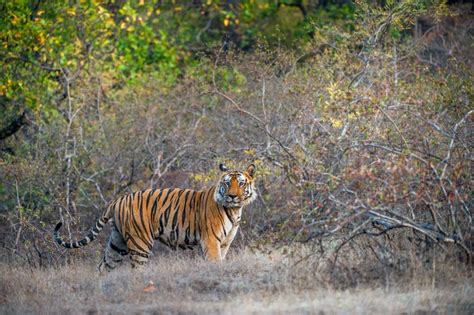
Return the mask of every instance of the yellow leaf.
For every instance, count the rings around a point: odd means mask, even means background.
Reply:
[[[335,83],[332,84],[328,87],[326,89],[331,99],[334,99],[337,94],[338,90],[337,84]]]
[[[105,21],[105,25],[108,27],[112,27],[115,26],[115,22],[114,22],[113,18],[109,18]]]
[[[334,118],[330,118],[331,123],[334,128],[340,128],[344,125],[343,124],[342,120],[341,120]]]
[[[148,284],[147,284],[143,290],[143,292],[151,293],[156,291],[157,289],[156,285],[150,280]]]
[[[76,14],[75,10],[73,9],[75,8],[70,8],[68,9],[67,10],[67,14],[73,16],[77,15]]]
[[[249,150],[244,150],[244,154],[252,156],[255,155],[256,151],[255,149],[247,149]]]
[[[15,25],[17,24],[19,19],[18,18],[16,15],[12,14],[12,19],[11,23],[14,25]]]
[[[45,43],[45,38],[43,34],[44,33],[41,33],[37,35],[36,39],[37,39],[39,44],[42,45]]]
[[[228,18],[225,18],[223,22],[224,26],[228,27],[227,26],[231,23],[230,22]]]

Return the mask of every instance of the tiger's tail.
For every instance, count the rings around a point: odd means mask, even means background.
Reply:
[[[53,233],[55,241],[60,245],[64,247],[69,249],[74,248],[79,248],[84,246],[91,242],[96,238],[108,221],[110,219],[106,216],[103,216],[97,221],[95,225],[84,238],[78,241],[74,241],[68,242],[64,241],[59,235],[59,231],[62,225],[62,222],[58,222]]]

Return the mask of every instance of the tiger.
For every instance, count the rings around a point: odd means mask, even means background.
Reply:
[[[250,164],[245,171],[230,171],[222,162],[218,168],[223,172],[217,184],[203,191],[176,188],[148,189],[131,193],[123,196],[110,203],[106,209],[86,236],[82,240],[66,242],[60,237],[59,232],[62,225],[61,221],[57,223],[53,235],[56,242],[63,247],[70,249],[80,248],[94,241],[107,223],[111,221],[111,230],[103,257],[98,267],[99,271],[105,270],[110,271],[121,265],[125,256],[129,255],[132,268],[145,265],[148,261],[155,239],[174,249],[189,249],[200,248],[204,258],[210,261],[219,262],[224,260],[239,228],[243,208],[255,200],[258,195],[255,188],[254,177],[256,168],[254,164]]]

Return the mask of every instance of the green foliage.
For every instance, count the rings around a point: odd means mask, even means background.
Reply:
[[[57,102],[65,92],[65,81],[69,82],[86,73],[98,73],[106,71],[120,84],[140,84],[146,75],[161,77],[165,85],[173,84],[186,67],[196,63],[196,52],[212,50],[226,38],[242,49],[250,49],[257,41],[269,46],[283,46],[294,49],[304,48],[310,41],[327,42],[328,38],[320,34],[329,32],[336,41],[354,39],[348,34],[366,29],[366,35],[376,31],[381,22],[388,19],[391,37],[399,39],[401,30],[412,24],[415,17],[426,11],[432,5],[432,1],[413,0],[400,2],[388,1],[385,7],[373,6],[370,2],[361,1],[356,4],[331,5],[321,8],[302,3],[303,7],[295,6],[295,1],[284,1],[280,2],[247,0],[223,4],[219,1],[206,1],[199,5],[187,4],[159,4],[154,1],[119,1],[33,2],[25,0],[4,1],[0,15],[0,57],[3,75],[0,79],[0,97],[4,115],[2,124],[7,123],[11,116],[27,108],[47,119],[57,117]],[[446,11],[445,1],[434,7],[439,16]],[[365,19],[366,25],[355,22],[356,18]],[[367,16],[375,17],[369,23]]]

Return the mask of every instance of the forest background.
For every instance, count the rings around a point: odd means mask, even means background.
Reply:
[[[282,279],[263,276],[226,289],[223,295],[262,290],[310,292],[316,287],[343,289],[397,285],[416,279],[433,289],[462,284],[459,299],[445,302],[461,312],[472,310],[473,190],[473,12],[471,3],[421,0],[391,1],[268,0],[190,1],[63,1],[17,0],[0,2],[0,255],[3,269],[32,273],[42,279],[50,279],[52,270],[63,270],[77,264],[86,270],[99,261],[106,235],[83,251],[64,251],[52,241],[52,228],[59,219],[65,223],[66,238],[76,238],[92,225],[109,202],[128,192],[156,187],[206,188],[218,181],[220,161],[241,170],[251,161],[257,165],[259,199],[245,211],[241,230],[231,249],[230,265],[218,267],[225,274],[252,263],[273,266],[266,271],[278,271]],[[5,273],[0,301],[7,311],[38,310],[42,298],[28,291],[30,275],[20,287]],[[214,296],[222,289],[211,276],[185,280]],[[172,263],[176,254],[183,265],[190,259],[204,268],[211,268],[197,257],[157,251],[157,258]],[[210,311],[226,311],[226,303]],[[169,272],[186,274],[186,268]],[[180,310],[179,306],[171,305],[168,310]]]

